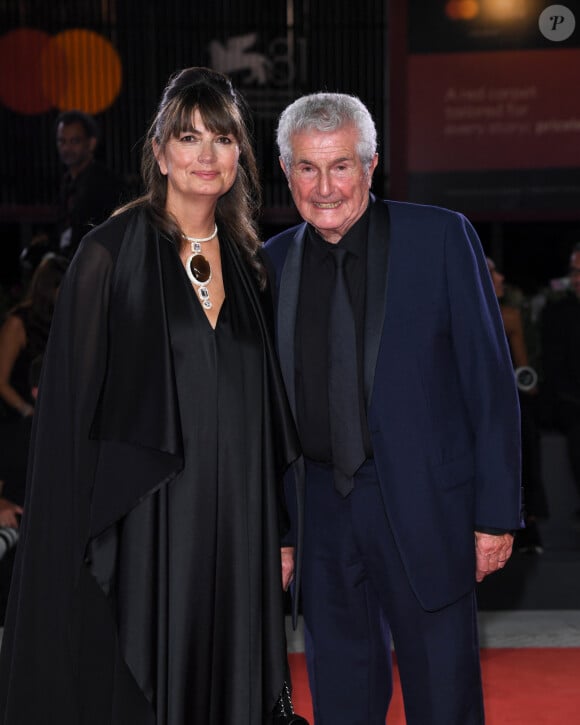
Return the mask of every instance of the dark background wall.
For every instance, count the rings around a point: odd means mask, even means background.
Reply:
[[[227,72],[250,103],[254,116],[256,145],[264,187],[263,231],[295,219],[274,146],[275,122],[281,110],[296,96],[314,90],[341,90],[359,95],[374,113],[381,136],[381,151],[385,149],[385,98],[387,50],[387,5],[379,0],[361,0],[355,4],[340,0],[329,5],[301,0],[265,3],[260,0],[213,0],[209,2],[178,0],[123,0],[67,0],[50,4],[39,0],[21,0],[17,2],[0,2],[0,60],[15,63],[3,53],[2,39],[13,29],[38,28],[53,39],[70,29],[87,28],[106,38],[118,53],[122,66],[122,86],[112,105],[95,114],[103,133],[98,156],[123,173],[138,191],[141,141],[169,75],[190,65],[208,65]],[[8,107],[2,97],[0,80],[0,124],[3,149],[0,155],[0,252],[2,260],[0,283],[8,283],[15,273],[14,261],[20,248],[50,217],[61,171],[56,153],[54,121],[61,109],[55,107],[28,115]],[[38,79],[30,64],[47,65],[34,59],[34,46],[15,70],[34,94]],[[376,176],[376,190],[385,190],[385,166]],[[85,91],[98,82],[99,69],[96,61]],[[10,66],[3,64],[2,73]]]

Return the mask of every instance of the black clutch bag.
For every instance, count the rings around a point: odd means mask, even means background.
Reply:
[[[272,725],[309,725],[308,721],[304,718],[296,714],[293,707],[290,690],[286,681],[274,708],[272,719]]]

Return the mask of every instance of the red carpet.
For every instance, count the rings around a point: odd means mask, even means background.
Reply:
[[[570,725],[580,722],[580,648],[532,648],[510,649],[483,649],[481,655],[486,711],[486,725]],[[312,707],[307,679],[304,654],[290,654],[290,661],[294,687],[293,699],[295,710],[313,723]],[[399,683],[397,678],[393,698],[387,720],[387,725],[405,725],[405,720]]]

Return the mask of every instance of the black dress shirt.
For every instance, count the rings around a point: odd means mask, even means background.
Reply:
[[[329,308],[334,283],[335,265],[332,255],[337,246],[348,249],[348,253],[345,261],[345,272],[355,320],[357,343],[358,381],[360,406],[360,421],[364,446],[368,458],[373,456],[367,424],[363,385],[363,349],[365,306],[367,243],[369,213],[368,209],[337,244],[328,243],[309,224],[305,241],[296,324],[295,359],[297,420],[304,456],[317,462],[332,463],[327,379],[328,375],[328,346]]]

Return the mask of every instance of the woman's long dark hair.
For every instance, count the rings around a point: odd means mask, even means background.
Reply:
[[[180,244],[182,232],[173,216],[166,211],[167,179],[160,171],[153,149],[154,141],[161,153],[169,140],[192,128],[194,110],[198,110],[206,127],[212,132],[233,135],[241,148],[237,174],[234,184],[217,202],[216,222],[229,238],[238,245],[257,276],[262,288],[265,284],[266,274],[256,252],[260,245],[256,222],[261,205],[261,191],[257,166],[251,140],[251,116],[243,97],[235,91],[228,77],[209,68],[193,67],[181,71],[171,77],[164,91],[156,113],[145,139],[142,153],[141,170],[145,194],[119,210],[145,205],[155,226]]]

